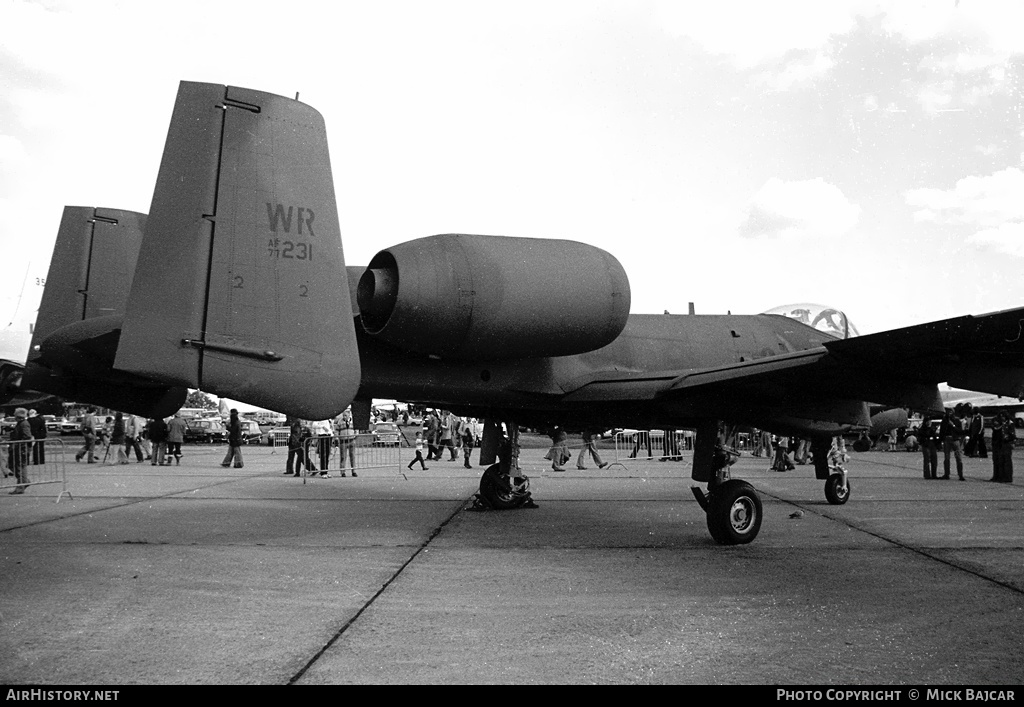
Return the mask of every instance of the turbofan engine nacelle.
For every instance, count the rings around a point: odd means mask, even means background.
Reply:
[[[571,355],[594,350],[612,342],[625,327],[630,307],[630,289],[624,269],[612,255],[595,247],[572,241],[457,234],[443,234],[410,241],[377,253],[360,279],[356,296],[363,326],[367,333],[401,349],[447,359],[501,359]]]

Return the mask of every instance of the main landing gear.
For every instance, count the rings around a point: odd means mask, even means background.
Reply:
[[[844,465],[846,458],[845,447],[841,443],[841,438],[820,438],[812,440],[811,449],[814,460],[816,478],[820,479],[825,481],[825,496],[828,502],[833,505],[843,505],[849,500],[851,488],[847,472]]]
[[[713,539],[720,544],[727,545],[745,544],[753,541],[759,533],[763,515],[762,503],[752,485],[744,481],[729,478],[729,467],[738,459],[738,453],[727,447],[715,445],[712,459],[713,467],[707,494],[697,487],[692,488],[694,495],[706,514],[707,527]],[[697,463],[695,459],[694,476],[698,474]]]
[[[487,419],[485,423],[483,448],[481,450],[481,459],[485,458],[486,449],[496,449],[498,462],[489,465],[482,475],[474,509],[510,510],[520,508],[536,508],[529,490],[529,478],[519,470],[518,462],[519,452],[519,436],[518,427],[515,423],[504,422],[507,434],[501,432],[501,424]]]

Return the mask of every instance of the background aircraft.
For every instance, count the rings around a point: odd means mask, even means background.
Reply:
[[[419,402],[505,423],[507,442],[496,424],[487,425],[481,463],[502,457],[485,471],[480,488],[492,505],[511,508],[528,498],[516,461],[515,426],[696,428],[693,479],[709,489],[697,490],[712,536],[721,543],[750,543],[761,528],[761,503],[750,484],[728,476],[728,457],[719,446],[724,421],[812,438],[816,472],[833,504],[846,502],[851,489],[844,473],[830,474],[827,452],[833,435],[870,425],[868,402],[939,411],[939,381],[1014,396],[1024,391],[1024,309],[964,317],[848,339],[781,315],[630,315],[630,284],[618,260],[599,248],[572,241],[447,233],[409,241],[379,252],[365,268],[345,266],[323,118],[309,106],[273,94],[208,84],[181,83],[149,215],[96,210],[87,229],[81,209],[66,211],[57,248],[80,256],[53,259],[25,376],[25,386],[148,416],[168,414],[179,407],[189,387],[309,419],[331,418],[350,403],[366,411],[371,397]],[[128,293],[90,282],[88,298],[71,284],[82,271],[85,233],[99,224],[125,240],[127,254],[140,239]]]

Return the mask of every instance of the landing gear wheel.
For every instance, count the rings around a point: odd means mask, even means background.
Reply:
[[[482,498],[493,508],[497,510],[507,510],[522,507],[530,498],[529,493],[515,490],[507,474],[501,473],[500,464],[493,464],[484,471],[480,481],[479,492]]]
[[[758,535],[762,520],[762,504],[755,490],[749,483],[735,479],[727,481],[711,490],[706,515],[708,529],[714,540],[720,544],[730,545],[751,543]]]
[[[833,505],[843,505],[848,501],[850,494],[850,483],[848,479],[843,483],[843,474],[833,474],[826,480],[825,489],[825,496],[829,503]]]

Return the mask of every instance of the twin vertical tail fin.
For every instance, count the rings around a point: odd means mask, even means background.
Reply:
[[[180,86],[116,352],[114,369],[172,385],[194,388],[307,419],[327,419],[344,409],[354,397],[360,381],[360,368],[324,123],[319,113],[307,105],[275,95],[233,87],[183,82]]]
[[[34,330],[21,387],[27,391],[37,391],[76,401],[88,402],[129,412],[151,415],[168,415],[184,403],[187,390],[150,379],[128,376],[113,370],[112,366],[132,279],[142,240],[146,215],[134,212],[114,209],[66,206],[62,217]]]

